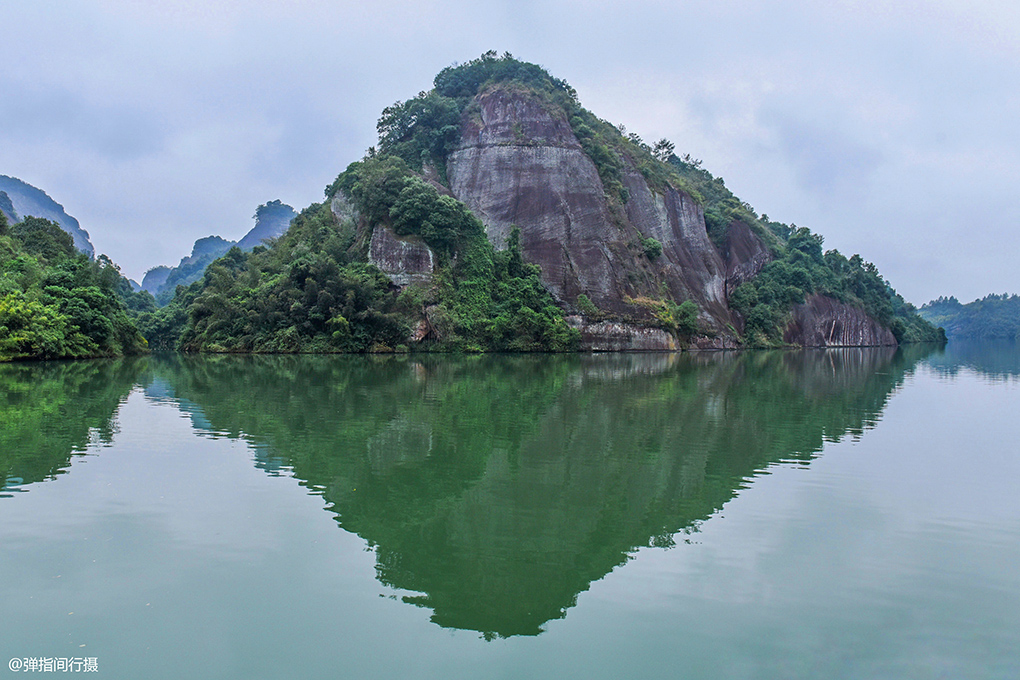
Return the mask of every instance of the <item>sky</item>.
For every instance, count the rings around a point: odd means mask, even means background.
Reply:
[[[0,171],[45,190],[88,230],[97,253],[106,253],[135,281],[154,265],[178,263],[196,239],[212,234],[237,240],[251,228],[256,206],[276,198],[299,209],[323,199],[323,188],[377,141],[375,123],[384,107],[428,89],[437,71],[495,49],[538,64],[574,86],[587,109],[651,142],[665,137],[696,158],[760,213],[821,233],[827,247],[870,260],[908,301],[920,305],[940,295],[955,295],[964,303],[989,293],[1020,292],[1020,5],[1012,0],[647,1],[534,0],[380,0],[374,3],[308,0],[5,0],[0,11]]]

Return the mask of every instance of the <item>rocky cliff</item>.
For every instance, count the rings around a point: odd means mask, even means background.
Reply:
[[[670,186],[654,191],[631,159],[624,157],[623,183],[629,196],[624,206],[608,197],[598,170],[574,133],[564,111],[550,105],[526,90],[507,86],[490,89],[476,97],[477,107],[469,107],[462,116],[459,144],[446,160],[450,191],[481,219],[494,246],[503,248],[513,226],[520,228],[525,259],[541,266],[543,283],[567,307],[575,310],[578,296],[583,293],[602,311],[618,317],[647,318],[645,310],[627,301],[637,297],[691,299],[698,303],[706,328],[724,335],[737,322],[726,303],[727,266],[707,235],[702,209],[692,197]],[[649,259],[640,243],[650,237],[662,244],[662,255]]]
[[[790,344],[811,347],[894,346],[898,343],[891,331],[867,315],[863,310],[840,302],[830,297],[819,295],[811,295],[804,304],[793,306],[792,320],[785,330],[784,341]]]
[[[573,89],[538,66],[489,52],[476,60],[442,70],[430,90],[384,109],[377,125],[380,140],[362,159],[352,162],[326,189],[326,202],[309,205],[267,253],[247,259],[243,283],[225,275],[194,298],[195,313],[179,337],[184,348],[242,351],[380,351],[394,350],[483,351],[659,350],[753,346],[894,344],[896,340],[925,341],[936,335],[868,262],[822,248],[823,238],[806,228],[775,222],[758,213],[688,155],[678,157],[668,139],[651,145],[583,109]],[[229,298],[238,304],[219,311],[211,302]]]
[[[7,192],[0,191],[0,213],[2,213],[10,225],[20,220],[10,198],[6,193]]]
[[[243,250],[249,250],[269,239],[277,238],[287,230],[291,222],[297,215],[291,206],[284,204],[278,199],[259,206],[254,216],[255,226],[236,244]]]

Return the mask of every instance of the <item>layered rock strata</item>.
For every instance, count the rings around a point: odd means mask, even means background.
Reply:
[[[567,325],[580,331],[580,347],[581,351],[604,352],[633,351],[674,351],[678,349],[676,342],[672,335],[661,329],[609,321],[589,322],[579,315],[566,316]]]

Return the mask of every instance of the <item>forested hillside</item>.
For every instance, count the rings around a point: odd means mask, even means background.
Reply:
[[[985,297],[963,305],[954,297],[941,297],[922,306],[919,311],[920,315],[933,324],[944,327],[949,338],[959,338],[1020,339],[1020,296],[1005,294],[990,294]]]
[[[146,342],[129,317],[129,305],[137,312],[154,309],[151,296],[135,293],[113,263],[103,255],[94,261],[75,248],[72,237],[55,223],[42,218],[28,217],[11,227],[0,212],[0,361],[33,358],[45,359],[94,357],[138,353],[146,350]]]

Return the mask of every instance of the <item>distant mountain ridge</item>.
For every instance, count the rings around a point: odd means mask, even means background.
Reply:
[[[147,290],[156,297],[159,303],[161,293],[167,292],[170,298],[178,285],[188,285],[202,276],[206,267],[213,261],[225,253],[238,243],[216,236],[209,236],[196,240],[191,255],[183,258],[176,267],[161,266],[153,268],[146,272],[141,284],[143,290]]]
[[[0,191],[6,198],[0,197],[0,208],[7,216],[11,224],[29,216],[40,217],[57,223],[61,228],[72,236],[75,248],[85,253],[92,259],[96,255],[88,233],[83,229],[75,218],[67,214],[63,206],[52,199],[46,192],[15,177],[0,175]]]
[[[244,251],[250,251],[267,239],[277,238],[288,230],[291,220],[298,215],[292,208],[278,199],[261,205],[257,208],[254,216],[255,226],[238,241],[232,241],[213,235],[199,239],[195,242],[191,254],[181,259],[177,266],[173,267],[162,265],[148,269],[141,283],[141,288],[152,294],[160,305],[165,305],[172,297],[178,285],[186,286],[201,278],[207,266],[235,246]]]
[[[921,307],[918,311],[919,315],[932,323],[943,327],[950,339],[1020,339],[1020,296],[1005,294],[991,294],[963,305],[955,296],[937,298]]]

